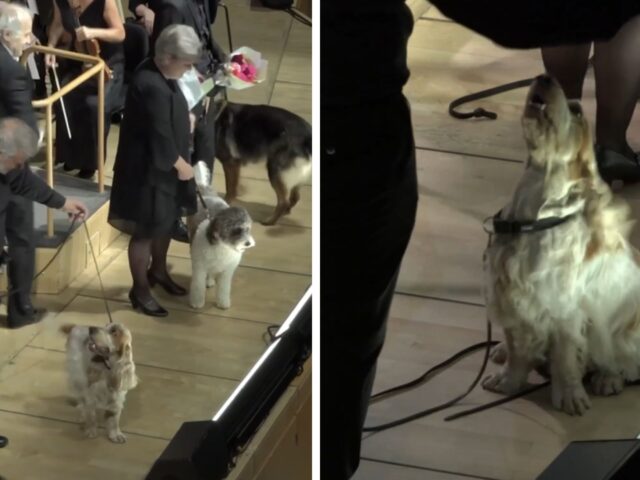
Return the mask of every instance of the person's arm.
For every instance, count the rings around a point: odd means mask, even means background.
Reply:
[[[2,106],[3,114],[8,117],[15,117],[20,119],[28,125],[36,132],[38,132],[37,122],[31,102],[31,92],[29,84],[30,81],[24,68],[16,62],[15,65],[6,66],[2,76],[2,84],[0,87],[0,103]]]
[[[56,0],[52,0],[53,6],[53,17],[47,33],[48,37],[47,47],[56,47],[59,42],[64,30],[61,18],[61,14],[58,6]],[[49,54],[45,54],[45,63],[46,67],[51,67],[55,65],[55,55]]]
[[[88,209],[81,201],[71,198],[66,198],[62,195],[47,185],[45,181],[33,173],[28,166],[25,166],[18,170],[13,170],[6,175],[9,187],[12,193],[24,197],[42,204],[53,209],[59,209],[69,214],[68,216],[83,219],[88,217]]]
[[[115,0],[106,0],[103,18],[107,24],[107,28],[97,28],[82,26],[75,30],[78,40],[83,41],[93,39],[101,40],[108,43],[119,43],[123,41],[125,37],[125,32],[122,20],[118,9]]]
[[[139,97],[146,108],[151,140],[149,144],[151,149],[151,159],[155,168],[166,172],[176,169],[181,180],[188,180],[193,177],[193,171],[191,166],[179,153],[174,137],[172,125],[172,112],[171,108],[172,100],[170,93],[162,90],[164,89],[152,81],[156,79],[149,78],[146,87],[141,91],[136,91],[132,94]]]

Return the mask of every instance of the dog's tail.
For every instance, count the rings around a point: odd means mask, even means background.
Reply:
[[[75,326],[74,324],[64,324],[60,326],[59,331],[64,334],[67,335],[69,335]]]
[[[201,191],[205,191],[211,187],[211,173],[209,169],[204,161],[198,161],[194,168],[194,176],[195,182],[197,186]]]

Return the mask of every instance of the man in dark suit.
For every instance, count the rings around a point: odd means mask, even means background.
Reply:
[[[13,328],[37,322],[43,316],[44,310],[35,308],[31,302],[31,291],[35,265],[35,252],[33,218],[33,200],[41,197],[11,194],[10,189],[4,188],[4,192],[0,192],[0,220],[2,224],[0,242],[4,244],[6,220],[6,236],[9,249],[8,283],[10,293],[8,297],[8,325]],[[20,119],[32,129],[37,140],[38,128],[31,102],[32,98],[32,83],[24,67],[18,62],[18,58],[31,41],[32,17],[27,8],[17,4],[7,4],[3,2],[0,5],[0,117],[14,117]],[[21,179],[24,173],[20,172],[7,173],[8,182],[13,181],[13,176],[18,175]],[[39,189],[49,189],[43,181]],[[60,208],[59,199],[52,208]]]

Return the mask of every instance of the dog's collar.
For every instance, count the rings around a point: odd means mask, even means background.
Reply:
[[[488,234],[505,235],[516,235],[522,233],[532,233],[549,229],[555,227],[564,223],[575,216],[575,213],[564,217],[548,217],[535,221],[522,221],[501,219],[500,216],[503,210],[499,210],[493,217],[487,218],[483,224],[484,229]],[[486,225],[491,220],[491,229]]]
[[[97,363],[101,363],[109,370],[111,370],[111,366],[106,358],[100,355],[96,354],[95,353],[91,360],[92,362]]]

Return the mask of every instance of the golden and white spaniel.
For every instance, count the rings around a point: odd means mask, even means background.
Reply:
[[[512,393],[524,388],[531,369],[545,363],[551,376],[553,406],[570,414],[583,414],[590,406],[590,400],[582,380],[588,372],[593,393],[604,396],[619,393],[626,382],[640,378],[640,277],[639,256],[628,240],[632,225],[627,204],[614,198],[609,188],[598,176],[589,127],[578,102],[568,102],[559,84],[549,76],[541,75],[532,83],[521,123],[530,155],[510,203],[494,218],[495,233],[491,238],[484,256],[486,279],[486,300],[489,319],[504,330],[505,341],[494,356],[505,363],[500,372],[489,376],[482,382],[484,387],[495,392]]]
[[[96,438],[99,415],[103,415],[108,438],[115,443],[125,443],[126,437],[120,430],[119,421],[127,392],[135,387],[138,382],[132,357],[132,337],[130,331],[121,324],[112,323],[104,327],[64,325],[59,330],[68,336],[66,345],[68,370],[71,390],[81,414],[85,435],[90,438]]]

